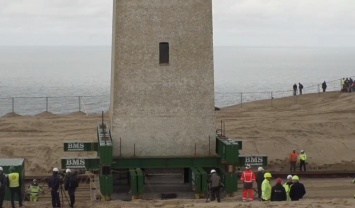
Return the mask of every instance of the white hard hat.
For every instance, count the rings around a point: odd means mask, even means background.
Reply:
[[[56,168],[53,168],[53,172],[58,172],[59,171],[58,168],[54,167]]]
[[[66,173],[70,173],[72,171],[70,169],[66,169]]]
[[[36,179],[33,179],[33,182],[36,182]]]
[[[292,175],[288,175],[287,178],[288,179],[292,179]]]
[[[251,169],[249,168],[251,167],[248,163],[245,168],[247,169]]]
[[[301,153],[305,152],[303,151],[305,150],[301,150]]]
[[[212,169],[210,173],[213,174],[211,173],[216,173],[216,170]]]
[[[0,167],[0,171],[3,171],[3,169],[4,168]]]
[[[258,167],[258,171],[264,171],[263,167]]]

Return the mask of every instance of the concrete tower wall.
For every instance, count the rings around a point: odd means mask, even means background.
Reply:
[[[204,156],[209,155],[209,136],[211,140],[210,150],[213,155],[215,150],[214,76],[213,63],[212,0],[114,0],[112,62],[111,102],[110,111],[111,130],[114,146],[114,156],[133,156],[134,152],[136,156],[189,156],[195,154],[195,143],[197,155]],[[169,63],[159,64],[159,45],[162,41],[169,43]]]

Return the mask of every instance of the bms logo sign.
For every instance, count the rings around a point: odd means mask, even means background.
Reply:
[[[84,151],[84,143],[69,143],[67,144],[68,146],[68,151]]]
[[[263,157],[253,156],[249,156],[251,157],[245,157],[245,165],[250,164],[248,165],[255,166],[263,166]]]
[[[81,168],[85,169],[85,159],[66,159],[66,168],[77,168],[77,169]]]

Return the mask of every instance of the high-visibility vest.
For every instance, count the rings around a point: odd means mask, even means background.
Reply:
[[[289,194],[291,186],[292,186],[292,184],[290,185],[287,184],[287,181],[283,186],[285,189],[287,197],[287,201],[291,201]]]
[[[19,187],[19,173],[11,173],[8,175],[9,183],[9,187],[12,188]]]
[[[262,197],[260,197],[264,200],[270,200],[271,198],[271,186],[269,180],[265,179],[264,180],[262,183],[262,188],[261,186],[262,192]]]
[[[37,185],[32,184],[31,183],[30,188],[31,195],[37,196],[40,191],[40,187]]]
[[[241,180],[246,183],[250,183],[254,181],[255,181],[255,175],[252,171],[248,170],[246,171],[244,171],[241,176]]]
[[[300,159],[306,161],[307,159],[307,157],[305,153],[302,154],[302,152],[299,156]]]
[[[293,162],[297,161],[298,155],[297,153],[293,153],[293,151],[290,155],[290,161],[294,161]]]

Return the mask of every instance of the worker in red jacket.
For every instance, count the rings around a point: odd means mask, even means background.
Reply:
[[[243,189],[242,200],[245,201],[253,201],[254,197],[254,194],[253,183],[256,179],[255,175],[250,168],[251,168],[250,165],[247,164],[246,166],[246,170],[242,173],[241,178],[240,178],[243,183]],[[247,198],[247,195],[249,195],[249,198]]]

